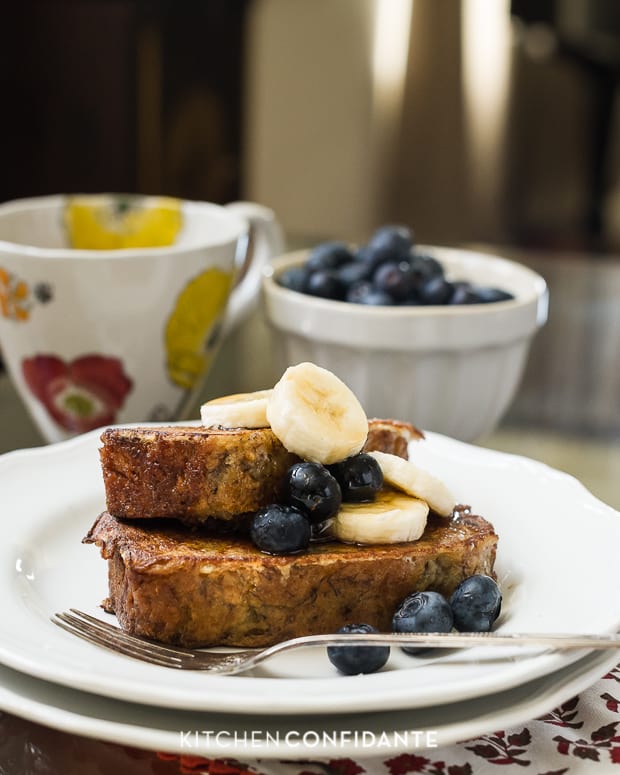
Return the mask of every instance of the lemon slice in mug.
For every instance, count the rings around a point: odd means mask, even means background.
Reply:
[[[64,218],[70,246],[76,249],[104,250],[115,249],[161,247],[174,244],[182,225],[181,201],[176,199],[165,197],[152,199],[135,196],[86,196],[69,197],[65,206]]]

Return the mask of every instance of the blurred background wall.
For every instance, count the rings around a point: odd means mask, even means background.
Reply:
[[[591,247],[605,249],[619,244],[617,83],[620,60],[620,4],[615,0],[521,0],[344,0],[307,3],[302,0],[262,0],[251,6],[245,180],[249,194],[276,207],[291,230],[362,238],[379,223],[392,219],[413,225],[421,239],[430,242],[484,241],[569,248]]]
[[[413,225],[421,241],[448,243],[506,243],[547,248],[617,250],[620,245],[620,137],[617,92],[620,63],[620,2],[614,0],[140,0],[10,0],[4,4],[0,36],[0,83],[2,95],[0,200],[61,191],[134,191],[169,194],[224,202],[244,196],[274,207],[292,238],[364,239],[379,222],[400,221]]]

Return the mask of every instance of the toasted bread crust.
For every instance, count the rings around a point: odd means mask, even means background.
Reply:
[[[396,455],[403,458],[408,459],[408,446],[410,442],[424,439],[424,433],[416,427],[409,423],[392,419],[388,420],[373,418],[369,420],[369,432],[363,451],[379,451]]]
[[[282,446],[270,429],[240,430],[208,429],[197,427],[168,426],[160,428],[111,429],[103,432],[100,453],[108,511],[116,516],[126,518],[177,518],[189,523],[198,523],[210,518],[229,520],[277,500],[284,472],[298,459]]]
[[[212,520],[238,521],[240,515],[254,511],[279,499],[284,476],[289,467],[300,458],[286,450],[270,429],[209,429],[202,427],[163,426],[155,427],[108,429],[102,434],[100,454],[108,511],[119,518],[176,518],[188,524],[200,524]],[[406,457],[408,441],[424,436],[411,424],[385,420],[371,420],[366,448],[390,452]]]
[[[109,597],[103,606],[117,615],[123,630],[160,641],[192,647],[212,645],[263,646],[291,637],[336,631],[341,625],[362,620],[384,631],[391,629],[391,618],[399,603],[412,591],[431,588],[449,596],[461,580],[477,572],[492,575],[498,538],[490,524],[481,517],[464,514],[453,520],[431,517],[423,538],[413,543],[363,547],[331,542],[313,544],[308,552],[289,556],[272,556],[261,552],[245,539],[231,541],[170,522],[126,523],[104,512],[83,541],[96,544],[109,562]]]

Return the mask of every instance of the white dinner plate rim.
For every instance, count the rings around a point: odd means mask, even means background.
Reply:
[[[428,706],[438,702],[459,701],[505,690],[558,669],[579,658],[579,654],[542,654],[530,660],[523,660],[499,678],[487,676],[459,687],[442,687],[413,695],[394,677],[390,685],[389,673],[360,677],[366,684],[354,680],[345,686],[332,683],[340,678],[319,679],[321,691],[316,691],[316,679],[311,682],[315,691],[309,696],[298,693],[304,679],[200,676],[208,681],[210,692],[200,692],[196,688],[181,690],[170,684],[162,686],[140,680],[134,681],[110,677],[98,672],[85,674],[83,669],[61,666],[41,657],[39,651],[27,653],[29,643],[22,644],[26,650],[17,650],[5,642],[0,621],[0,662],[35,677],[111,697],[173,708],[216,710],[221,712],[288,713],[363,712],[369,710],[379,711]],[[614,510],[597,500],[575,479],[535,461],[475,447],[434,434],[427,434],[429,443],[458,454],[467,454],[484,461],[512,460],[512,464],[570,487],[572,495],[579,495],[589,506],[618,516]],[[12,452],[0,457],[0,481],[6,467],[25,465],[30,470],[32,461],[45,457],[58,460],[59,456],[95,446],[99,430],[65,442],[42,448]],[[267,708],[264,697],[267,690],[275,690],[276,696]],[[73,639],[71,649],[76,642],[81,649],[94,649],[89,645]],[[52,626],[46,621],[47,629],[38,634],[51,636]],[[610,620],[608,630],[618,629],[618,622]],[[164,668],[152,668],[159,676]],[[97,658],[105,661],[106,657],[100,652]]]
[[[169,709],[139,706],[120,700],[112,700],[112,711],[102,714],[108,698],[46,682],[0,665],[0,710],[62,732],[111,743],[167,753],[210,757],[235,756],[241,761],[285,759],[289,761],[349,756],[356,760],[393,756],[400,753],[415,753],[451,745],[502,729],[506,730],[540,717],[590,687],[617,664],[617,657],[601,652],[592,652],[572,664],[513,689],[432,709],[443,719],[429,725],[424,718],[425,708],[383,711],[375,721],[374,741],[383,740],[382,748],[361,745],[351,732],[366,730],[364,715],[326,717],[321,721],[329,736],[316,748],[317,733],[310,718],[282,717],[283,725],[278,735],[259,734],[254,741],[251,733],[261,730],[262,716],[236,717],[245,727],[210,727],[210,716],[198,716],[190,728],[183,712],[174,711],[176,727],[168,722]],[[136,720],[145,712],[153,721],[149,726]],[[88,703],[89,714],[80,711],[81,703]],[[294,731],[294,748],[287,736],[289,730]],[[514,701],[520,687],[524,696]],[[218,730],[225,733],[221,739],[216,736]]]

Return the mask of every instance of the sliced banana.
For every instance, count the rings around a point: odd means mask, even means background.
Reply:
[[[356,504],[351,503],[343,504],[331,525],[331,532],[334,537],[343,542],[365,544],[388,544],[415,541],[421,537],[426,525],[429,508],[427,503],[418,499],[390,489],[385,489],[377,494],[376,500],[370,503]]]
[[[263,390],[249,393],[237,394],[217,398],[207,402],[201,406],[201,418],[203,425],[207,427],[242,428],[262,428],[269,427],[266,412],[268,400],[273,390]]]
[[[442,516],[451,516],[455,505],[455,499],[442,481],[410,461],[388,453],[375,451],[369,453],[379,463],[386,483],[426,502],[434,512]]]
[[[312,363],[305,362],[288,368],[275,386],[267,404],[267,418],[272,430],[287,450],[298,455],[305,460],[327,464],[338,462],[359,452],[365,443],[368,433],[368,420],[362,407],[353,392],[333,373]]]

